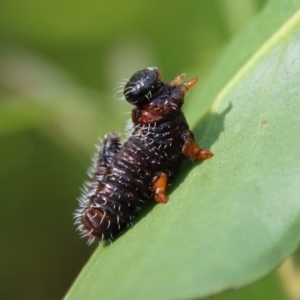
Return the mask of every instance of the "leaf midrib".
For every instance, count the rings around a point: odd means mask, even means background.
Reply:
[[[261,61],[263,57],[271,51],[280,41],[288,36],[300,23],[300,9],[299,9],[263,44],[245,63],[235,74],[228,82],[220,91],[212,102],[211,109],[213,111],[217,111],[222,101],[244,76],[252,69],[257,65],[259,61]]]

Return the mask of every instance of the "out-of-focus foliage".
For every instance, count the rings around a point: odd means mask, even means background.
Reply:
[[[164,78],[169,79],[184,71],[193,76],[197,73],[200,77],[199,89],[201,89],[201,79],[209,70],[224,46],[234,34],[238,32],[263,5],[265,1],[249,0],[190,1],[184,2],[176,0],[171,2],[153,1],[94,1],[76,2],[68,0],[39,1],[1,0],[0,5],[0,193],[3,207],[0,211],[2,244],[0,277],[1,281],[0,299],[61,299],[95,247],[88,247],[76,234],[71,215],[77,205],[75,199],[80,193],[78,188],[86,179],[85,172],[94,151],[93,144],[107,132],[114,129],[123,130],[131,107],[124,102],[112,100],[114,94],[119,91],[118,81],[129,77],[135,70],[156,64],[161,68]],[[261,287],[274,286],[275,278],[271,277],[257,284]],[[121,93],[117,93],[115,99],[122,97]]]

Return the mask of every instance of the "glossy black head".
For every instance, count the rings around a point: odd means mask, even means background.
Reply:
[[[162,84],[160,76],[160,71],[155,67],[150,67],[143,70],[137,72],[133,75],[125,86],[124,91],[124,95],[127,101],[132,104],[136,105],[140,105],[150,101],[153,95],[159,88]]]

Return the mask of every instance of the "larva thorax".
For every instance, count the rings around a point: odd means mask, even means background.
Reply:
[[[80,231],[91,239],[106,240],[112,241],[123,229],[131,225],[136,212],[149,197],[153,196],[156,201],[164,203],[167,201],[166,190],[168,181],[178,170],[180,163],[185,156],[194,159],[207,159],[213,154],[198,147],[189,128],[181,109],[185,94],[189,88],[196,84],[197,77],[188,82],[182,83],[185,74],[181,74],[169,83],[164,83],[161,79],[160,71],[155,67],[136,72],[130,79],[124,88],[124,95],[127,101],[136,106],[132,111],[132,119],[133,127],[130,137],[122,146],[118,133],[114,131],[107,135],[101,147],[99,155],[96,159],[92,184],[82,197],[79,210],[77,211],[76,216]]]

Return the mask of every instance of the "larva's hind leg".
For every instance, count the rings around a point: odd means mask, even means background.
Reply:
[[[166,203],[168,199],[166,193],[167,186],[168,182],[168,175],[165,173],[161,173],[157,175],[152,179],[152,189],[153,195],[156,201],[162,203]]]
[[[94,180],[99,181],[101,181],[108,168],[110,166],[115,155],[118,153],[122,146],[120,139],[120,135],[118,131],[113,131],[107,134],[106,134],[103,142],[96,157],[94,162],[95,164],[94,175],[92,176]]]
[[[187,131],[183,134],[184,144],[182,148],[182,153],[188,158],[192,160],[204,160],[212,157],[213,155],[213,153],[208,150],[207,150],[200,148],[194,140],[193,135],[191,131]]]

